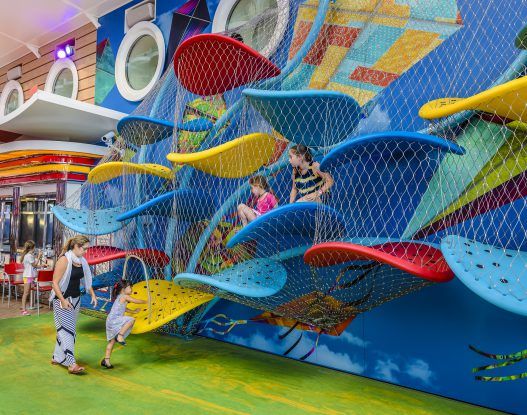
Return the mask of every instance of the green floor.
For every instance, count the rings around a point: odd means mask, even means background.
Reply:
[[[104,321],[82,316],[79,325],[77,356],[79,363],[87,366],[87,374],[82,376],[69,375],[66,370],[49,364],[54,342],[52,316],[48,314],[39,318],[35,316],[0,320],[0,361],[1,373],[0,414],[49,414],[144,414],[148,413],[209,414],[417,414],[489,414],[494,412],[449,400],[282,358],[203,338],[185,342],[176,338],[152,334],[129,337],[129,345],[117,349],[112,360],[116,368],[110,371],[98,367],[105,345]]]

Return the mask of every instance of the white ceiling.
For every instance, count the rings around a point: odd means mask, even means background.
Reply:
[[[130,2],[132,0],[0,0],[0,67],[5,65],[27,54],[33,46],[40,47],[92,21]]]
[[[7,115],[0,116],[0,130],[12,132],[26,136],[59,140],[92,143],[98,142],[102,136],[110,131],[115,131],[119,120],[127,115],[123,113],[106,108],[64,97],[44,91],[37,91],[32,97],[21,106]],[[3,143],[0,148],[5,148]]]

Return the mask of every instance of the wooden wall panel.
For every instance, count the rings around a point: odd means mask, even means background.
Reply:
[[[54,62],[54,54],[55,46],[71,38],[75,38],[75,53],[73,60],[76,66],[79,77],[79,91],[77,99],[86,102],[94,103],[95,87],[96,41],[97,40],[97,35],[95,27],[90,23],[43,46],[39,50],[41,57],[37,59],[31,52],[21,58],[0,68],[0,92],[7,81],[7,70],[22,64],[22,76],[18,81],[22,86],[25,100],[29,99],[34,87],[43,90],[45,85],[47,75]]]

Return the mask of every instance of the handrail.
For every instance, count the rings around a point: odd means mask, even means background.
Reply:
[[[139,260],[142,265],[145,277],[145,281],[147,286],[148,306],[149,311],[148,315],[148,319],[149,325],[151,322],[152,306],[149,282],[149,276],[147,266],[142,258],[134,254],[126,254],[125,261],[123,266],[123,270],[122,279],[126,281],[126,273],[129,259],[135,259]]]

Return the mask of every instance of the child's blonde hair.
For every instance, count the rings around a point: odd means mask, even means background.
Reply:
[[[35,248],[35,242],[31,240],[27,240],[24,245],[22,254],[21,258],[21,262],[23,262],[25,257],[29,252]]]
[[[90,242],[88,237],[83,235],[78,235],[68,239],[65,243],[62,249],[62,251],[59,257],[62,256],[68,251],[72,249],[76,246],[81,246],[85,244]]]

